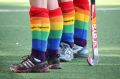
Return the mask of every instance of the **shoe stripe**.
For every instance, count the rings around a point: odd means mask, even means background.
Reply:
[[[28,66],[28,67],[32,67],[32,66],[27,60],[26,63]]]
[[[30,64],[33,66],[35,66],[34,62],[33,64],[28,58],[29,65]]]
[[[27,62],[23,62],[23,64],[26,68],[30,68],[29,67],[26,63]]]

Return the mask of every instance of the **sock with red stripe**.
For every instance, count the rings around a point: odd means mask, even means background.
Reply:
[[[63,32],[61,42],[62,42],[66,43],[70,45],[70,47],[73,47],[74,41],[74,14],[75,16],[74,6],[72,1],[67,1],[69,2],[62,2],[59,4],[61,8],[63,13],[63,17],[64,23],[62,24],[64,24],[63,28]]]
[[[63,26],[63,19],[62,12],[60,8],[56,8],[58,9],[50,10],[49,9],[50,23],[51,23],[50,26],[50,33],[48,41],[48,44],[47,55],[53,57],[57,56],[58,54],[59,47],[62,34]]]
[[[47,42],[49,34],[50,28],[49,13],[47,9],[45,8],[43,8],[31,7],[30,10],[29,14],[30,12],[30,21],[31,25],[32,37],[32,51],[31,56],[33,56],[33,57],[38,59],[41,60],[45,60],[46,59],[45,54],[47,47]]]
[[[88,31],[89,21],[90,13],[89,4],[89,0],[74,0],[75,10],[75,23],[74,38],[74,43],[80,46],[85,47],[87,44],[87,37]]]

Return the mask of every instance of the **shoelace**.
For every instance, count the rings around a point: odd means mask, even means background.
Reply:
[[[69,46],[65,44],[62,44],[61,46],[61,50],[60,50],[62,54],[67,54],[71,55],[71,50],[68,49]],[[70,52],[69,53],[69,51],[70,51]]]
[[[24,61],[20,62],[22,63],[28,60],[29,58],[30,60],[30,55],[25,55],[27,56],[23,56],[22,59]]]

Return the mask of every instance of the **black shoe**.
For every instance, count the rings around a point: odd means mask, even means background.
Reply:
[[[45,72],[49,72],[48,64],[47,61],[36,62],[33,57],[29,56],[28,56],[24,59],[23,60],[21,63],[17,64],[13,64],[10,66],[10,70],[14,72],[20,72],[18,73],[29,72],[38,72],[42,73]]]
[[[54,56],[49,56],[47,59],[49,66],[50,69],[61,69],[62,68],[60,64],[60,62],[59,55],[55,55],[57,56],[52,57]]]

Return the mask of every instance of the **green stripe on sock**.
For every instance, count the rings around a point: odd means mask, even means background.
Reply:
[[[51,30],[50,33],[49,38],[61,38],[62,34],[62,30]]]
[[[75,28],[84,29],[84,30],[88,30],[89,22],[84,22],[77,20],[75,20]]]
[[[48,39],[49,32],[37,31],[32,31],[32,39],[35,39],[46,40]]]
[[[73,33],[74,31],[74,25],[64,25],[63,29],[64,27],[63,33]]]

